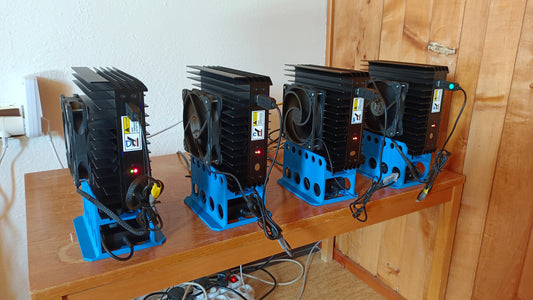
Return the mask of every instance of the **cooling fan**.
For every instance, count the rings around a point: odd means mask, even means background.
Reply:
[[[385,136],[392,137],[402,135],[403,131],[402,125],[404,112],[404,104],[406,95],[408,88],[408,84],[406,83],[386,81],[374,81],[373,84],[369,84],[369,87],[377,89],[382,99],[367,101],[364,114],[365,118],[365,128],[377,134],[383,134],[385,131]],[[385,117],[387,118],[385,125]]]
[[[283,109],[284,113],[283,122],[284,127],[283,130],[286,139],[304,148],[320,149],[322,144],[318,140],[322,138],[322,129],[321,122],[323,114],[323,105],[324,99],[314,90],[293,84],[284,86],[284,94]]]
[[[183,110],[184,130],[184,144],[185,150],[192,154],[206,164],[219,163],[221,158],[220,151],[220,125],[219,118],[221,111],[221,100],[209,94],[196,89],[183,91]]]
[[[81,179],[88,179],[89,173],[89,164],[87,154],[88,145],[87,144],[87,109],[86,105],[79,96],[75,95],[69,98],[61,96],[63,123],[67,160],[69,169],[75,185],[78,186]]]

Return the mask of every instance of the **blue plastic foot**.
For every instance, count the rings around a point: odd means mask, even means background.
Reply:
[[[185,203],[193,210],[209,228],[216,231],[220,231],[255,222],[257,218],[253,216],[247,216],[242,213],[248,210],[240,192],[234,193],[228,190],[228,182],[225,175],[216,173],[217,171],[212,167],[207,167],[199,160],[191,155],[191,174],[192,194],[185,199]],[[247,197],[255,192],[252,188],[247,188],[243,190]],[[261,195],[263,192],[264,186],[258,186],[254,189]]]
[[[413,178],[408,168],[406,163],[392,142],[390,138],[386,137],[383,149],[382,164],[383,178],[394,172],[399,174],[399,178],[395,183],[390,186],[393,188],[402,188],[421,184]],[[360,166],[359,172],[370,178],[377,179],[380,171],[377,165],[379,163],[380,141],[383,141],[383,136],[368,131],[364,131],[362,152],[365,157],[365,163]],[[396,140],[397,144],[408,159],[410,161],[422,171],[421,181],[425,178],[429,172],[431,160],[431,153],[415,156],[409,155],[407,144]]]
[[[102,219],[98,212],[98,208],[88,200],[83,198],[84,214],[74,219],[73,221],[77,237],[84,261],[94,261],[110,257],[102,248],[100,230],[101,226],[110,225],[114,225],[117,223],[111,219],[107,218]],[[150,231],[147,239],[134,245],[134,251],[144,249],[162,244],[165,240],[165,236],[159,231]],[[134,220],[139,210],[132,213],[124,213],[119,216],[125,221]],[[119,256],[130,252],[129,247],[125,246],[112,251],[113,254]],[[89,185],[86,181],[82,181],[81,186],[83,191],[94,197],[94,195]]]
[[[356,179],[356,169],[346,170],[332,174],[326,167],[326,162],[325,158],[321,156],[296,145],[290,142],[286,141],[284,150],[283,177],[277,181],[278,183],[309,204],[316,206],[352,199],[358,197],[355,191]]]

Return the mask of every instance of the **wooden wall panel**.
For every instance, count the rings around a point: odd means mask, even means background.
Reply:
[[[496,298],[501,299],[514,299],[521,279],[524,261],[533,224],[533,187],[530,182],[533,160],[530,153],[533,148],[533,92],[530,85],[533,80],[533,31],[533,2],[529,0],[526,14],[522,27],[520,26],[522,6],[511,7],[507,8],[517,14],[517,19],[511,21],[518,22],[516,30],[522,29],[522,34],[518,51],[505,118],[500,148],[497,154],[497,161],[489,207],[477,269],[473,293],[473,298],[480,299]],[[531,290],[532,281],[525,284]],[[496,71],[494,67],[490,70]]]
[[[336,67],[356,67],[359,60],[375,58],[425,63],[438,63],[448,65],[452,73],[455,68],[456,55],[450,55],[445,57],[439,54],[429,53],[427,48],[431,38],[447,47],[456,48],[458,43],[464,2],[439,0],[432,1],[402,0],[384,0],[382,11],[377,7],[376,2],[346,1],[329,1],[330,16],[334,18],[353,16],[350,20],[328,21],[336,27],[329,31],[330,49],[342,49],[338,52],[329,50],[332,55],[326,60]],[[429,271],[431,267],[432,253],[431,249],[434,242],[439,208],[433,208],[426,212],[397,218],[376,226],[339,237],[337,241],[338,249],[394,289],[412,299],[421,299],[427,291],[429,282]],[[371,39],[366,33],[376,31],[370,30],[373,26],[381,29],[381,34],[375,34],[376,39],[380,35],[380,43],[370,43],[371,47],[361,47]],[[361,18],[370,11],[378,11],[372,23],[367,24],[364,30],[359,29]],[[354,240],[362,241],[356,245],[361,248],[356,252],[347,245]],[[344,28],[352,27],[352,32],[342,38],[342,32],[337,24]],[[444,120],[441,135],[446,134],[446,122]],[[445,17],[441,17],[442,9],[451,12]],[[443,34],[443,27],[453,34]],[[443,118],[447,118],[447,109],[443,113]],[[372,57],[378,52],[374,49],[379,49],[379,56]],[[448,109],[450,96],[446,104]],[[359,9],[355,14],[353,8]],[[428,272],[420,272],[421,268]],[[441,143],[445,140],[441,137]]]
[[[528,156],[526,150],[530,145],[516,147],[519,137],[510,133],[518,123],[525,127],[522,136],[528,134],[531,142],[531,128],[519,122],[529,123],[530,119],[509,107],[514,104],[514,97],[528,99],[533,88],[531,81],[532,59],[531,34],[525,35],[522,31],[533,29],[529,9],[523,24],[526,3],[531,6],[531,0],[382,0],[381,14],[363,30],[367,33],[374,32],[374,37],[364,36],[364,40],[379,48],[378,58],[445,65],[450,69],[449,78],[459,82],[469,95],[469,100],[455,133],[447,148],[452,153],[447,168],[464,173],[467,177],[455,238],[455,243],[446,298],[451,299],[486,298],[499,292],[510,292],[497,284],[485,284],[485,282],[505,282],[506,271],[512,270],[512,296],[528,295],[530,289],[519,283],[530,280],[532,272],[521,264],[531,264],[532,249],[527,243],[533,224],[533,215],[524,213],[519,223],[522,230],[514,230],[515,225],[503,226],[497,222],[503,212],[509,215],[519,211],[533,211],[525,199],[532,193],[521,185],[516,185],[515,210],[502,206],[509,196],[509,178],[513,178],[512,165],[502,158],[518,151],[517,155]],[[431,231],[425,233],[420,223],[428,222],[425,229],[434,228],[437,217],[433,216],[415,215],[396,219],[382,224],[381,240],[376,271],[380,279],[410,298],[424,298],[423,290],[408,287],[402,288],[403,278],[416,270],[396,266],[407,253],[423,249],[435,241]],[[328,63],[343,67],[357,66],[357,62],[367,50],[359,51],[363,37],[357,26],[369,6],[368,1],[330,1],[329,5],[342,12],[344,6],[355,8],[358,12],[343,15],[350,20],[336,20],[328,22],[351,22],[355,24],[350,34],[330,27],[336,41],[343,41],[343,37],[349,37],[351,50],[337,53],[334,43],[328,43]],[[449,110],[443,110],[443,119],[454,122],[462,103],[462,93],[454,93]],[[365,249],[365,232],[359,231],[358,251],[344,248],[348,253],[374,253],[375,243]],[[491,262],[503,253],[508,240],[516,247],[516,255],[495,265]],[[422,257],[409,262],[409,266],[425,267],[424,261],[432,259],[431,251],[422,250]],[[449,55],[426,49],[431,41],[457,53]],[[446,126],[449,133],[452,128],[444,122],[438,139],[442,145]],[[392,249],[398,244],[403,246],[398,252]],[[339,18],[339,13],[327,15],[331,18]],[[378,35],[371,27],[381,28]],[[516,63],[519,40],[520,49]],[[527,165],[529,174],[532,167]]]
[[[518,289],[517,296],[516,298],[521,299],[533,299],[533,287],[530,285],[533,281],[533,230],[530,229],[529,244],[526,252],[526,256],[522,268],[522,273],[521,278]]]
[[[470,95],[473,102],[472,115],[463,171],[467,178],[463,193],[463,208],[460,212],[453,256],[451,274],[448,287],[450,299],[465,298],[470,298],[478,259],[489,200],[493,182],[494,172],[502,131],[510,86],[513,73],[524,11],[525,1],[513,1],[495,0],[490,3],[488,15],[486,32],[475,93]]]

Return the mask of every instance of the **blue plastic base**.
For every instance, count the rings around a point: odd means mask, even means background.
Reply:
[[[356,179],[356,170],[354,169],[341,171],[333,174],[327,170],[325,158],[321,156],[296,145],[290,142],[286,141],[284,150],[283,177],[277,181],[282,186],[303,200],[312,205],[317,206],[352,199],[358,197],[355,191]]]
[[[109,218],[102,219],[99,214],[97,207],[88,200],[83,198],[84,214],[74,219],[73,221],[77,237],[84,261],[94,261],[110,257],[103,249],[101,243],[100,226],[111,224],[115,224],[116,222]],[[162,244],[165,240],[164,236],[160,231],[156,232],[151,231],[149,235],[149,239],[139,244],[134,245],[134,251],[144,249]],[[121,219],[127,221],[135,218],[138,211],[131,213],[125,213],[120,215]],[[118,255],[126,254],[130,252],[130,250],[127,246],[123,246],[122,248],[112,251],[113,254]],[[94,195],[89,185],[86,181],[82,181],[82,190],[94,197]]]
[[[192,193],[184,201],[200,218],[209,228],[216,231],[220,231],[255,222],[258,218],[241,216],[232,220],[228,219],[229,213],[229,204],[233,199],[242,198],[241,192],[235,193],[231,192],[228,188],[227,179],[225,175],[213,173],[217,171],[212,167],[206,167],[201,161],[191,155],[191,175]],[[252,188],[247,188],[243,190],[246,196],[250,195],[254,192]],[[254,187],[260,195],[263,194],[264,186]]]
[[[403,188],[419,184],[421,183],[406,175],[410,173],[406,163],[395,147],[391,142],[391,138],[385,137],[385,143],[383,149],[382,164],[386,170],[382,177],[386,177],[393,172],[399,172],[399,177],[397,181],[390,186],[393,188]],[[380,171],[377,165],[379,161],[380,143],[384,136],[367,131],[364,131],[362,152],[365,157],[365,163],[360,166],[359,172],[370,178],[377,179]],[[422,165],[424,171],[420,179],[424,179],[429,172],[431,160],[431,153],[416,156],[408,155],[408,148],[406,144],[397,140],[396,142],[407,158],[416,166],[421,169]]]

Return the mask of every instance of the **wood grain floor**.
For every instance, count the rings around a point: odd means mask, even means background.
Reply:
[[[320,252],[313,254],[308,271],[306,285],[302,299],[308,299],[312,300],[319,299],[336,299],[340,300],[351,299],[359,299],[372,300],[385,299],[362,281],[345,269],[336,261],[324,262],[320,259]],[[289,281],[296,277],[299,273],[299,268],[295,264],[289,263],[281,263],[266,268],[280,281],[283,282]],[[302,283],[302,279],[297,282],[288,286],[279,286],[264,300],[285,299],[296,299],[300,293]],[[256,299],[258,299],[272,287],[253,279],[245,279],[245,282],[253,287],[255,291]],[[260,271],[253,273],[253,275],[269,281],[269,276]],[[308,256],[303,256],[296,259],[304,265]]]

